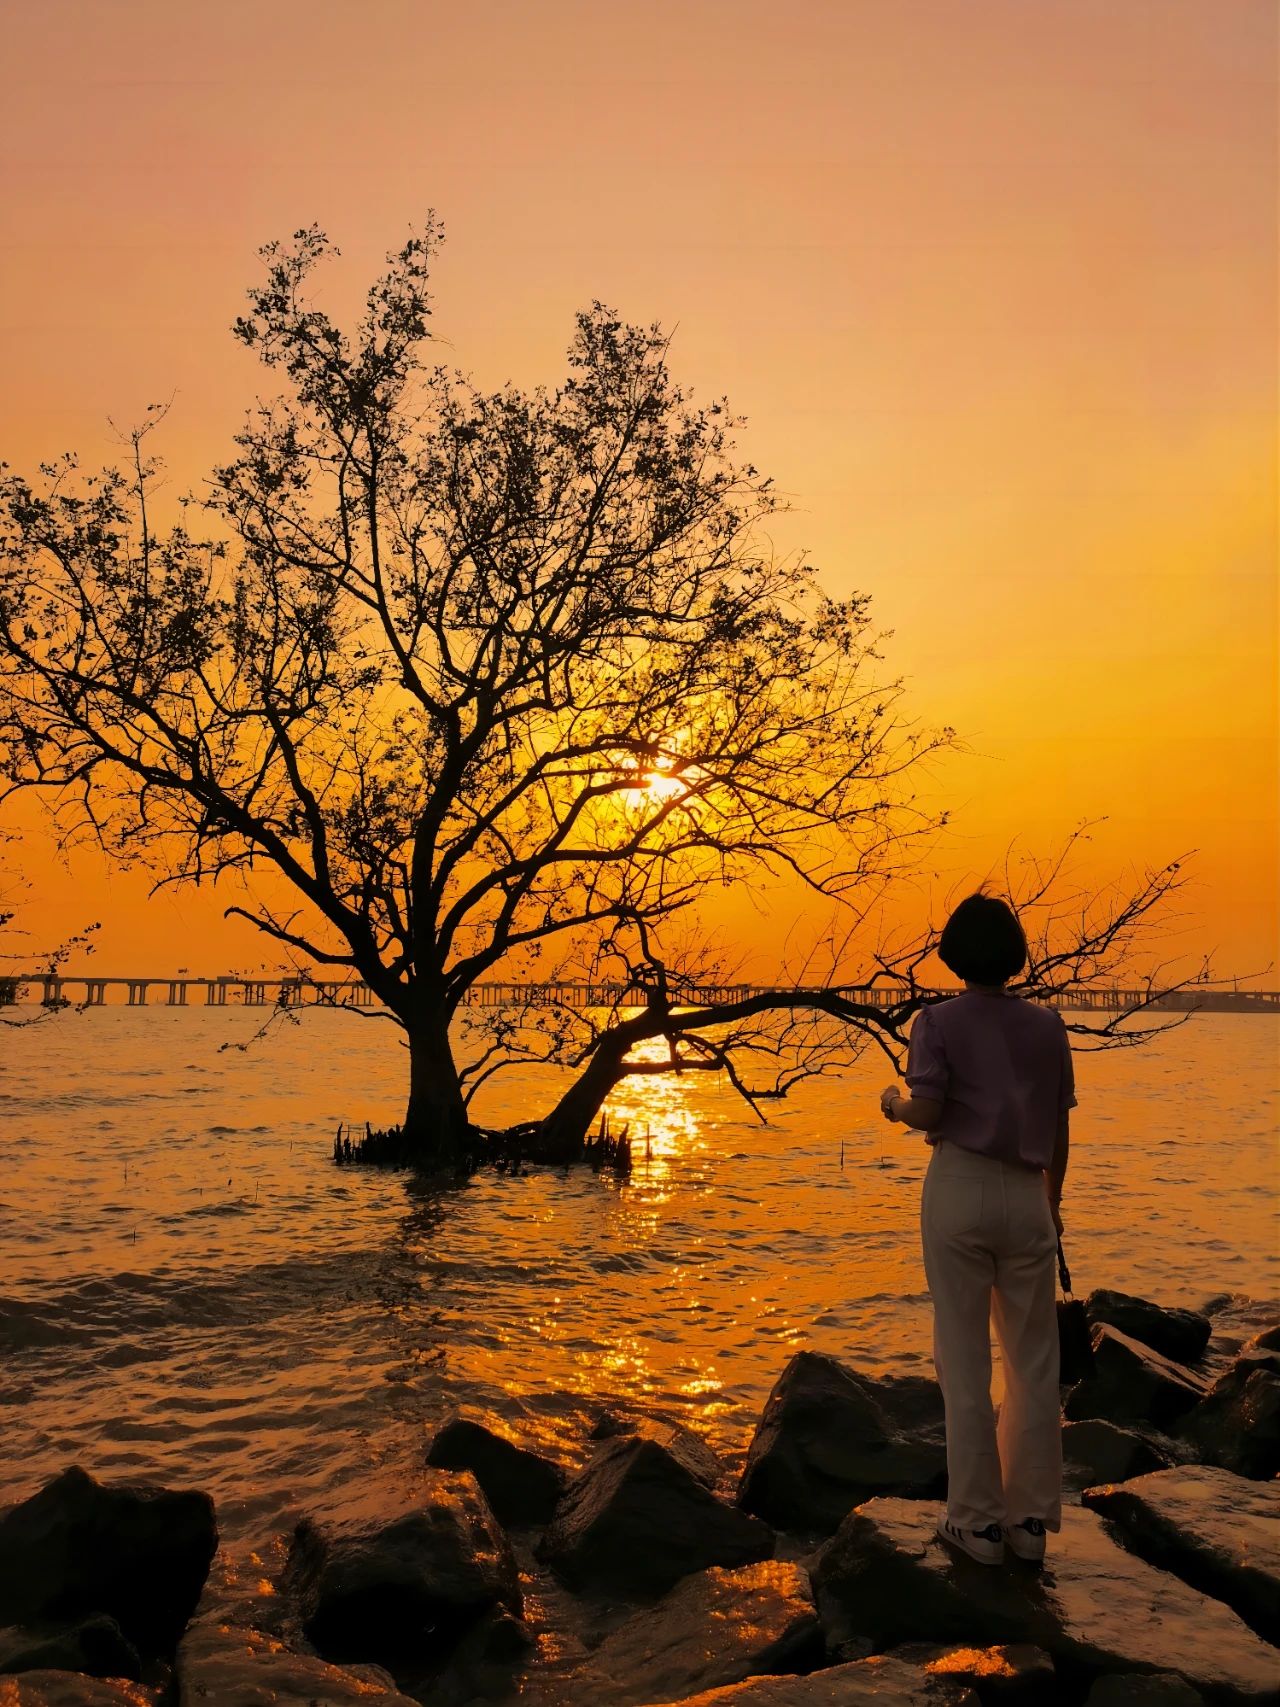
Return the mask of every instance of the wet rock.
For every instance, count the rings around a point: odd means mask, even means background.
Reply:
[[[1267,1480],[1280,1472],[1280,1376],[1243,1356],[1216,1382],[1205,1398],[1180,1421],[1178,1436],[1190,1446],[1200,1460],[1250,1478]]]
[[[768,1526],[718,1499],[669,1451],[643,1436],[623,1436],[601,1444],[589,1462],[569,1486],[554,1519],[538,1547],[538,1556],[572,1587],[641,1598],[660,1595],[685,1575],[714,1566],[734,1566],[756,1562],[772,1555],[774,1538]]]
[[[614,1410],[604,1410],[593,1427],[591,1438],[595,1441],[615,1439],[623,1436],[647,1438],[654,1441],[684,1465],[695,1478],[711,1489],[716,1488],[725,1475],[725,1468],[718,1455],[694,1432],[680,1424]]]
[[[117,1678],[137,1682],[142,1676],[140,1655],[127,1639],[114,1619],[101,1614],[70,1625],[37,1629],[12,1627],[0,1629],[0,1674],[44,1670],[74,1671],[101,1678]]]
[[[758,1674],[807,1670],[823,1662],[824,1644],[807,1572],[798,1564],[767,1561],[733,1570],[715,1568],[686,1578],[656,1604],[638,1613],[608,1636],[573,1680],[573,1700],[608,1700],[610,1707],[675,1700],[697,1692],[729,1685]]]
[[[354,1523],[321,1526],[305,1518],[296,1529],[284,1580],[297,1600],[306,1636],[325,1657],[339,1663],[370,1661],[396,1668],[429,1663],[446,1655],[483,1613],[496,1604],[518,1615],[522,1609],[517,1567],[509,1545],[471,1473],[427,1470],[418,1506],[389,1523]]]
[[[471,1413],[460,1409],[447,1418],[428,1446],[426,1463],[439,1468],[471,1471],[496,1517],[504,1524],[513,1527],[539,1526],[550,1521],[568,1479],[562,1466],[514,1442]]]
[[[32,1625],[76,1620],[101,1614],[114,1618],[128,1640],[145,1654],[170,1653],[197,1603],[218,1543],[213,1502],[202,1492],[167,1490],[151,1486],[100,1483],[82,1469],[73,1466],[0,1518],[0,1624]]]
[[[1261,1350],[1280,1351],[1280,1322],[1262,1330],[1248,1341],[1243,1349],[1245,1351],[1257,1351]]]
[[[451,1707],[507,1696],[514,1690],[516,1674],[530,1661],[536,1642],[527,1625],[500,1606],[493,1606],[470,1627],[442,1669],[432,1675],[424,1690],[432,1707]]]
[[[1147,1421],[1161,1428],[1191,1410],[1206,1394],[1209,1386],[1203,1379],[1117,1329],[1099,1323],[1092,1332],[1096,1374],[1072,1387],[1063,1412],[1070,1421],[1100,1418],[1113,1421]]]
[[[1267,1370],[1273,1374],[1280,1374],[1280,1347],[1259,1345],[1256,1338],[1244,1344],[1239,1353],[1236,1362],[1237,1367],[1244,1378],[1258,1368]]]
[[[914,1643],[895,1648],[891,1655],[923,1670],[929,1676],[970,1687],[985,1707],[1045,1707],[1057,1699],[1057,1678],[1052,1658],[1042,1649],[1025,1643],[981,1648]]]
[[[790,1360],[770,1394],[751,1443],[738,1494],[738,1504],[781,1529],[831,1534],[850,1508],[879,1493],[927,1497],[945,1489],[946,1451],[942,1441],[899,1433],[869,1383],[831,1357],[803,1351]]]
[[[1250,1481],[1218,1467],[1190,1466],[1163,1470],[1120,1485],[1099,1486],[1084,1492],[1083,1503],[1107,1519],[1133,1551],[1153,1565],[1172,1571],[1194,1587],[1232,1607],[1253,1629],[1272,1643],[1280,1643],[1280,1483]]]
[[[1172,1460],[1141,1434],[1102,1419],[1067,1423],[1062,1432],[1062,1440],[1065,1475],[1078,1488],[1105,1482],[1121,1482],[1133,1477],[1169,1467]]]
[[[1051,1538],[1047,1567],[992,1570],[953,1553],[932,1534],[933,1511],[901,1499],[876,1499],[850,1514],[815,1561],[812,1579],[829,1644],[869,1635],[883,1647],[914,1641],[985,1646],[1027,1642],[1042,1648],[1074,1675],[1092,1676],[1109,1672],[1174,1670],[1220,1703],[1258,1703],[1275,1700],[1276,1654],[1226,1607],[1124,1551],[1095,1512],[1064,1508],[1062,1533]]]
[[[391,1677],[373,1665],[344,1670],[313,1656],[293,1652],[279,1640],[255,1629],[202,1619],[187,1632],[179,1646],[176,1669],[177,1707],[273,1707],[278,1703],[297,1702],[308,1707],[344,1707],[351,1702],[364,1707],[416,1707],[409,1698],[399,1693]]]
[[[980,1707],[979,1697],[966,1686],[935,1677],[899,1659],[880,1654],[861,1661],[830,1667],[805,1676],[756,1677],[734,1685],[712,1689],[663,1707]],[[604,1707],[600,1701],[591,1707]]]
[[[895,1428],[902,1433],[945,1440],[945,1407],[940,1386],[935,1378],[915,1375],[896,1376],[892,1375],[872,1376],[860,1373],[856,1377],[870,1391]]]
[[[1212,1331],[1212,1323],[1208,1315],[1198,1311],[1161,1306],[1139,1297],[1107,1289],[1099,1289],[1091,1293],[1086,1301],[1086,1314],[1091,1324],[1105,1323],[1177,1363],[1193,1363],[1203,1355]]]
[[[154,1707],[154,1693],[141,1685],[125,1679],[95,1679],[75,1672],[52,1669],[29,1671],[6,1677],[0,1685],[0,1707]]]
[[[1144,1675],[1111,1675],[1096,1680],[1088,1696],[1085,1707],[1204,1707],[1204,1697],[1180,1677],[1170,1672]]]

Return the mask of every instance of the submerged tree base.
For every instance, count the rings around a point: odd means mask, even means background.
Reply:
[[[432,1149],[399,1125],[376,1131],[367,1123],[359,1136],[351,1126],[338,1126],[332,1156],[335,1164],[410,1169],[420,1172],[446,1172],[465,1179],[486,1165],[501,1173],[521,1174],[527,1166],[588,1166],[595,1172],[609,1171],[619,1178],[629,1178],[633,1169],[629,1123],[615,1133],[611,1130],[607,1115],[602,1115],[596,1131],[578,1134],[555,1133],[546,1122],[529,1122],[502,1130],[471,1126],[462,1145],[454,1152]]]

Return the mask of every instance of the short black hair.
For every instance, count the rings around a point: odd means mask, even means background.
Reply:
[[[1024,932],[1014,911],[1004,900],[979,891],[968,896],[955,908],[942,932],[937,952],[944,965],[962,980],[989,985],[1004,984],[1020,973],[1028,961],[1028,948]]]

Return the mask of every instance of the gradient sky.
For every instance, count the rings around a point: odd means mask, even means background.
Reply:
[[[1277,567],[1276,8],[1272,0],[689,0],[672,3],[350,0],[9,0],[0,88],[0,315],[6,346],[2,456],[18,469],[71,446],[93,463],[112,454],[108,416],[129,423],[153,400],[175,396],[163,447],[179,490],[221,455],[260,379],[228,334],[264,241],[317,221],[344,249],[325,301],[354,302],[387,250],[432,207],[447,229],[434,283],[439,353],[487,383],[556,381],[576,309],[599,296],[629,318],[676,327],[673,369],[702,396],[726,394],[751,421],[743,448],[795,501],[777,541],[806,547],[834,591],[869,590],[886,640],[884,675],[906,677],[906,708],[925,725],[952,724],[972,750],[931,767],[929,797],[953,808],[955,832],[938,851],[935,912],[1015,852],[1050,854],[1079,820],[1105,818],[1073,869],[1077,882],[1104,881],[1200,849],[1160,958],[1244,975],[1280,961]],[[25,861],[38,933],[104,918],[98,971],[217,969],[277,958],[251,931],[222,924],[213,899],[147,902],[140,878],[109,879],[89,855],[60,871],[43,832],[29,831]]]

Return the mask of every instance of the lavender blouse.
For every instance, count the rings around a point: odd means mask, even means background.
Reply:
[[[931,1145],[942,1139],[966,1149],[1033,1168],[1047,1168],[1051,1163],[1060,1112],[1077,1104],[1068,1032],[1056,1010],[1005,992],[967,992],[919,1010],[911,1026],[905,1079],[911,1093],[943,1101],[942,1118],[925,1137]]]

